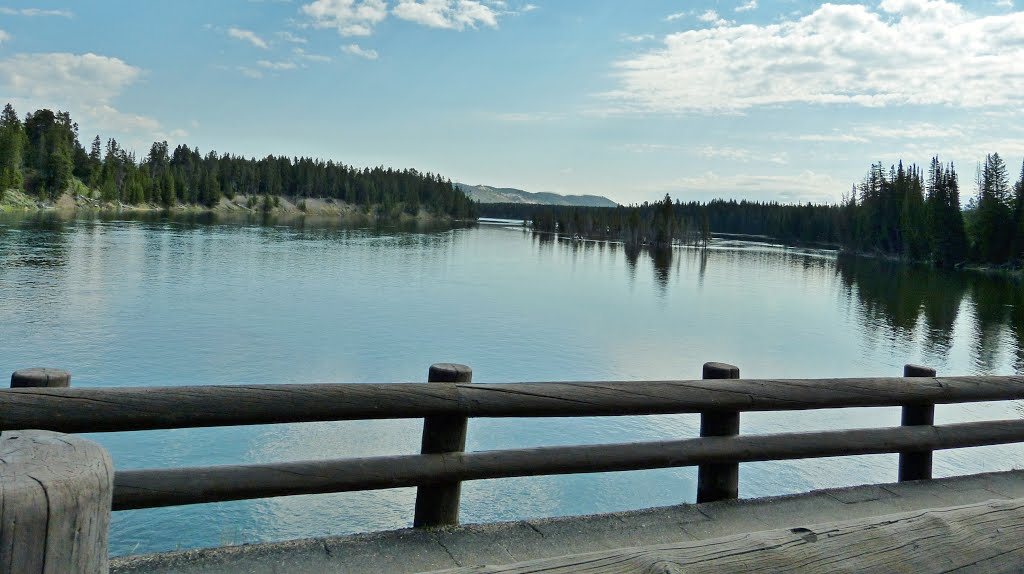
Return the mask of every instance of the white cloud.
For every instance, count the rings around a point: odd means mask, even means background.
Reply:
[[[396,17],[431,27],[446,29],[463,30],[467,28],[476,28],[478,24],[490,27],[497,27],[497,16],[492,8],[474,0],[398,0],[398,4],[393,8],[392,12]]]
[[[66,10],[53,10],[34,8],[13,9],[8,7],[0,7],[0,14],[7,15],[13,15],[30,17],[49,16],[54,16],[68,18],[73,18],[73,12]]]
[[[0,30],[0,44],[11,40],[11,35],[5,31],[4,30]]]
[[[263,49],[268,49],[269,47],[268,43],[262,38],[252,31],[234,27],[230,27],[227,31],[227,34],[232,38],[247,42],[256,47]]]
[[[343,51],[352,55],[369,60],[376,60],[380,57],[376,50],[363,48],[357,44],[350,44],[342,47]]]
[[[538,9],[538,6],[533,4],[525,4],[520,10],[520,12],[524,13],[533,11]]]
[[[1014,8],[1014,4],[1013,0],[999,0],[994,3],[995,7],[1000,7],[1010,9]]]
[[[121,132],[153,132],[159,129],[160,123],[152,117],[118,111],[112,102],[141,76],[142,70],[119,59],[92,54],[50,53],[16,54],[0,61],[0,90],[25,111],[47,107],[70,111],[79,122],[90,129]]]
[[[684,18],[688,16],[688,12],[679,12],[677,13],[670,14],[664,18],[664,21],[669,22],[675,21]]]
[[[735,12],[744,12],[751,11],[757,9],[758,5],[758,0],[750,0],[745,3],[739,6],[734,9]]]
[[[708,10],[696,17],[701,21],[717,27],[728,26],[734,22],[721,18],[717,12],[713,10]]]
[[[946,0],[883,0],[877,10],[868,6],[824,4],[808,16],[772,25],[727,25],[669,34],[662,46],[614,64],[620,87],[604,95],[622,111],[669,112],[735,112],[755,107],[797,104],[852,104],[862,106],[912,105],[941,105],[972,108],[1019,106],[1024,100],[1024,65],[1024,12],[979,17]]]
[[[624,35],[621,37],[623,41],[637,43],[653,40],[656,37],[652,34],[642,34],[638,35]]]
[[[263,68],[267,69],[280,71],[281,70],[293,70],[299,66],[294,62],[288,61],[278,61],[258,60],[257,65]]]
[[[300,8],[302,12],[313,19],[313,26],[319,28],[335,28],[341,36],[367,36],[371,34],[374,26],[383,21],[387,16],[387,4],[382,0],[316,0]]]

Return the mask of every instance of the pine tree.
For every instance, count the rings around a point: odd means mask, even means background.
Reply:
[[[1010,255],[1010,248],[1014,235],[1013,206],[1006,166],[996,152],[987,156],[978,178],[978,234],[976,238],[977,254],[982,261],[994,263],[1004,263]]]
[[[26,142],[23,126],[12,105],[8,103],[0,116],[0,200],[2,200],[5,192],[8,188],[21,189],[23,182],[23,155]]]
[[[1020,177],[1014,188],[1015,216],[1015,223],[1016,227],[1014,256],[1020,261],[1024,261],[1024,162],[1022,166]]]

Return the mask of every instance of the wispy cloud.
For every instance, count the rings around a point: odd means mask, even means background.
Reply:
[[[297,63],[290,61],[278,61],[258,60],[257,65],[263,68],[277,71],[286,70],[292,70],[298,67]]]
[[[299,44],[305,44],[309,41],[306,38],[296,35],[288,31],[281,31],[276,34],[278,37],[287,42]]]
[[[1,44],[8,41],[12,38],[10,34],[3,30],[0,30],[0,44]]]
[[[326,63],[332,61],[331,57],[324,55],[305,52],[304,48],[296,47],[293,50],[293,54],[298,58],[305,61]]]
[[[687,17],[689,14],[686,12],[677,12],[679,13],[668,14],[663,20],[667,22],[671,22]]]
[[[237,69],[242,75],[252,79],[260,79],[264,78],[264,73],[260,70],[244,66],[238,66]]]
[[[45,9],[33,8],[23,8],[17,9],[6,7],[0,7],[0,14],[16,16],[37,17],[45,17],[50,16],[55,17],[74,18],[73,12],[66,10]]]
[[[342,47],[342,50],[347,53],[355,56],[369,60],[377,60],[379,57],[378,51],[371,49],[367,49],[353,43]]]
[[[745,3],[734,8],[734,12],[744,12],[751,11],[757,9],[758,5],[758,0],[750,0]]]
[[[246,42],[256,47],[263,49],[268,49],[269,45],[266,41],[254,32],[252,31],[235,27],[231,27],[226,31],[229,37]]]
[[[716,14],[703,13],[702,19],[716,24],[712,28],[683,31],[666,36],[663,45],[614,64],[620,87],[604,95],[616,110],[667,113],[703,112],[730,113],[756,107],[798,104],[846,104],[868,107],[899,105],[934,105],[973,108],[1019,107],[1024,101],[1024,67],[1024,12],[978,17],[949,0],[883,0],[877,7],[853,4],[824,4],[805,17],[774,24],[740,26],[722,22]]]
[[[700,175],[680,178],[652,184],[646,187],[647,193],[659,195],[669,193],[684,200],[726,198],[754,200],[774,200],[786,202],[834,202],[841,192],[849,189],[849,184],[840,181],[829,175],[808,170],[800,173],[788,174],[769,174],[747,173],[724,175],[710,170]]]
[[[942,126],[925,122],[923,123],[903,123],[879,125],[859,125],[843,130],[834,130],[828,133],[818,134],[803,134],[786,138],[798,141],[824,143],[856,143],[865,144],[885,140],[919,141],[924,140],[940,141],[957,140],[968,136],[960,125],[950,125]]]
[[[640,34],[638,35],[624,35],[620,37],[624,42],[639,43],[654,40],[655,36],[652,34]]]
[[[746,163],[754,161],[760,161],[782,165],[788,164],[788,154],[784,152],[756,151],[744,148],[740,148],[725,146],[706,145],[698,149],[697,154],[706,159],[722,159]]]

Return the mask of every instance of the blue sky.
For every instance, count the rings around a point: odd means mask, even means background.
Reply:
[[[80,125],[84,144],[96,133],[144,153],[155,139],[250,156],[286,154],[330,158],[357,166],[382,165],[438,172],[457,181],[563,193],[597,193],[625,203],[657,199],[667,192],[684,200],[723,197],[786,201],[836,201],[877,161],[927,164],[932,154],[956,163],[967,187],[983,154],[999,151],[1017,175],[1024,151],[1024,12],[1013,1],[890,0],[829,4],[789,0],[731,0],[692,2],[673,0],[281,0],[0,2],[0,100],[12,101],[20,114],[43,107],[67,109]]]

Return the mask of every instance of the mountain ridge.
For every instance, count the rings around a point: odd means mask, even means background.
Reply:
[[[616,207],[618,204],[612,200],[602,196],[592,195],[564,195],[547,192],[529,192],[514,188],[501,188],[484,185],[472,185],[461,183],[455,183],[455,187],[465,193],[471,199],[480,203],[515,203],[572,206],[607,207]]]

